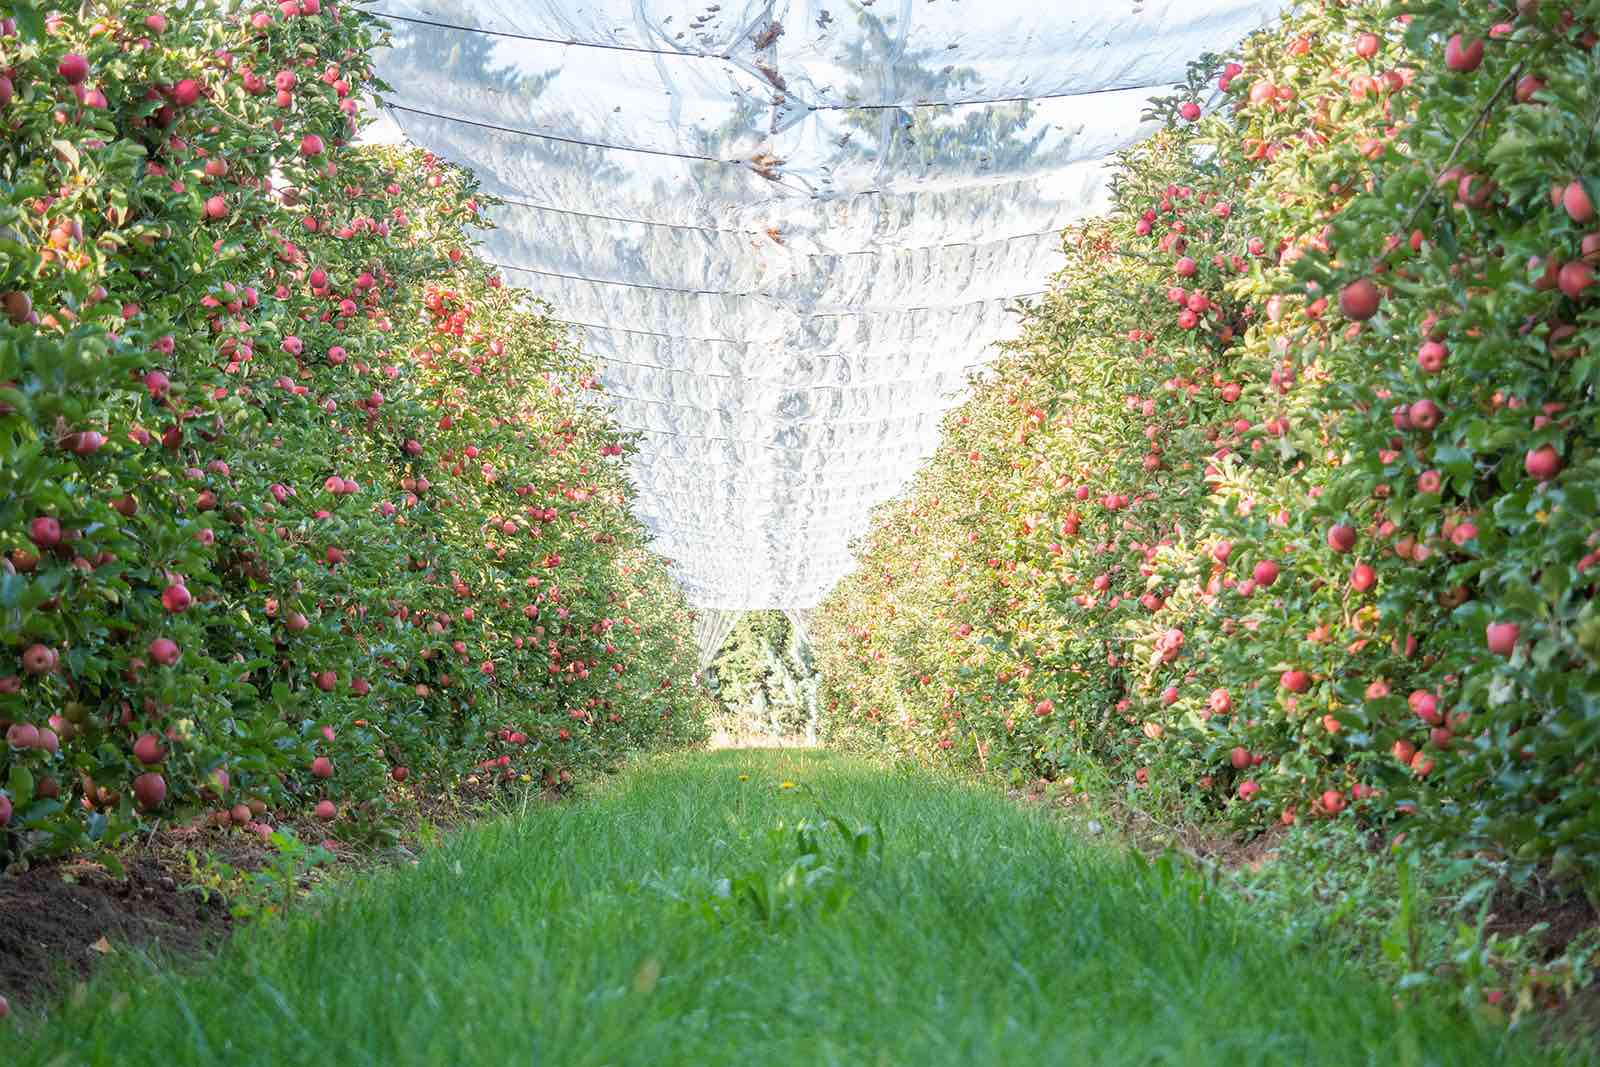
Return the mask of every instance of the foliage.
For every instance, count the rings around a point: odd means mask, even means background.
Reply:
[[[705,674],[705,683],[718,707],[717,719],[733,731],[782,735],[807,728],[813,713],[817,683],[810,652],[783,612],[775,610],[747,612],[735,625]]]
[[[365,99],[381,89],[369,70],[378,24],[353,6],[305,0],[282,4],[89,5],[45,19],[19,1],[0,29],[0,434],[0,721],[9,742],[0,753],[0,846],[42,853],[110,839],[144,821],[205,805],[217,822],[258,820],[267,809],[302,804],[352,830],[383,817],[385,790],[408,775],[526,777],[557,787],[630,749],[686,741],[700,731],[689,614],[628,510],[627,443],[596,403],[591,364],[527,294],[507,288],[470,250],[485,202],[468,175],[424,153],[352,145]]]
[[[1166,796],[1166,803],[1252,827],[1309,820],[1387,824],[1497,864],[1539,865],[1600,901],[1600,607],[1596,607],[1600,320],[1593,277],[1600,241],[1590,202],[1600,193],[1598,4],[1466,6],[1435,0],[1390,5],[1326,3],[1300,6],[1226,56],[1205,57],[1176,95],[1154,102],[1163,129],[1119,160],[1110,212],[1066,232],[1067,265],[1027,314],[1024,335],[947,421],[942,445],[904,498],[883,507],[859,549],[860,567],[824,603],[816,627],[831,738],[846,745],[1027,774],[1068,772]]]

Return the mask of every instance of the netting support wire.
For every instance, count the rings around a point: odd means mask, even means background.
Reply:
[[[498,194],[490,194],[501,203],[536,211],[568,215],[575,217],[649,227],[746,236],[771,241],[771,234],[765,229],[746,229],[642,219],[588,212],[536,203]],[[807,258],[819,258],[865,256],[933,251],[1006,243],[1021,240],[1060,235],[1065,226],[986,239],[933,245],[897,246],[839,252],[802,253]]]
[[[647,283],[588,277],[492,261],[487,264],[503,271],[513,271],[596,285],[607,285],[681,294],[691,296],[711,296],[753,299],[762,298],[777,299],[761,292],[744,290],[697,290]],[[1044,295],[1047,289],[1004,296],[989,297],[941,305],[923,305],[873,310],[899,313],[945,310],[1019,299],[1027,299]],[[805,315],[804,320],[857,317],[874,312],[842,312]]]
[[[644,46],[554,38],[486,28],[465,26],[411,16],[376,11],[370,13],[380,18],[443,29],[567,47],[576,47],[695,59],[735,62],[737,58],[731,53],[649,48]],[[1173,85],[1169,80],[1163,82],[1104,87],[1079,91],[1020,96],[943,101],[918,101],[863,104],[803,104],[806,111],[860,111],[993,105],[1013,103],[1031,103],[1043,100],[1062,99],[1155,89]],[[784,92],[785,97],[792,97],[792,93]]]

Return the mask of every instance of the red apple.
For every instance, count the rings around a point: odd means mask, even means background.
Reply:
[[[1339,524],[1329,528],[1326,538],[1328,546],[1336,552],[1343,554],[1352,550],[1357,540],[1357,533],[1353,526]]]
[[[1348,284],[1341,289],[1339,299],[1341,311],[1349,318],[1356,321],[1365,321],[1373,317],[1378,311],[1381,300],[1377,287],[1370,279],[1362,278]]]
[[[152,810],[160,807],[166,798],[167,784],[161,774],[153,772],[147,772],[136,777],[133,783],[133,791],[138,805],[145,810]]]
[[[1430,399],[1424,398],[1413,403],[1409,406],[1408,413],[1409,420],[1414,428],[1424,431],[1431,431],[1437,427],[1443,416],[1443,412],[1435,402]]]
[[[1376,579],[1376,572],[1371,566],[1365,563],[1359,563],[1352,570],[1350,584],[1357,592],[1366,592],[1374,586]]]
[[[310,771],[316,777],[324,779],[331,778],[334,773],[334,768],[331,760],[324,756],[318,756],[310,763]]]
[[[133,755],[141,764],[150,765],[160,763],[164,757],[164,752],[158,735],[147,733],[140,736],[133,745]]]
[[[1584,262],[1574,261],[1564,264],[1560,269],[1558,275],[1558,285],[1562,293],[1572,299],[1579,299],[1585,290],[1595,283],[1594,271]]]
[[[1520,636],[1520,625],[1514,622],[1498,622],[1488,624],[1486,628],[1486,641],[1488,649],[1493,655],[1506,656],[1511,655]]]
[[[84,56],[74,53],[69,53],[60,60],[57,68],[59,76],[69,84],[76,85],[81,83],[87,79],[89,72],[89,64]]]
[[[1559,474],[1563,466],[1561,457],[1551,445],[1547,444],[1527,452],[1525,456],[1525,470],[1528,475],[1542,482],[1551,480]]]
[[[1581,224],[1591,221],[1595,216],[1595,209],[1591,198],[1584,185],[1579,180],[1572,180],[1561,192],[1561,204],[1573,221]]]
[[[314,810],[316,817],[324,821],[331,821],[335,819],[337,815],[337,809],[332,801],[324,799],[317,803]]]
[[[1269,587],[1274,584],[1280,573],[1278,564],[1271,560],[1262,560],[1256,564],[1252,571],[1252,575],[1257,586],[1264,587]]]
[[[180,655],[179,647],[175,642],[168,638],[163,637],[152,640],[147,648],[147,652],[153,662],[163,666],[171,666],[176,663]]]
[[[183,611],[193,604],[193,598],[183,583],[174,583],[166,588],[162,594],[162,603],[167,612],[178,613]]]
[[[62,531],[58,520],[47,516],[39,516],[30,521],[29,528],[29,538],[38,548],[47,549],[54,547],[61,542]]]
[[[1477,70],[1483,60],[1484,50],[1484,43],[1482,39],[1466,40],[1459,34],[1455,34],[1448,40],[1445,53],[1446,65],[1449,70],[1460,73],[1469,73]]]
[[[37,676],[55,672],[58,665],[58,657],[54,649],[42,644],[36,643],[31,645],[23,652],[21,661],[24,672],[30,675]]]

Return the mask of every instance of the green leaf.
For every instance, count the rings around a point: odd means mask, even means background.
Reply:
[[[19,33],[25,41],[36,42],[44,40],[46,32],[43,17],[32,0],[12,0],[11,8]]]
[[[10,773],[7,787],[13,801],[14,806],[19,809],[27,806],[34,796],[35,784],[33,776],[28,769],[20,767],[13,767]]]

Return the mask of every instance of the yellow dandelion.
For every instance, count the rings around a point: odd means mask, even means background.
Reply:
[[[738,781],[743,782],[748,781],[750,777],[748,774],[738,774]]]
[[[786,780],[780,783],[780,790],[788,790],[796,788],[796,783]]]

